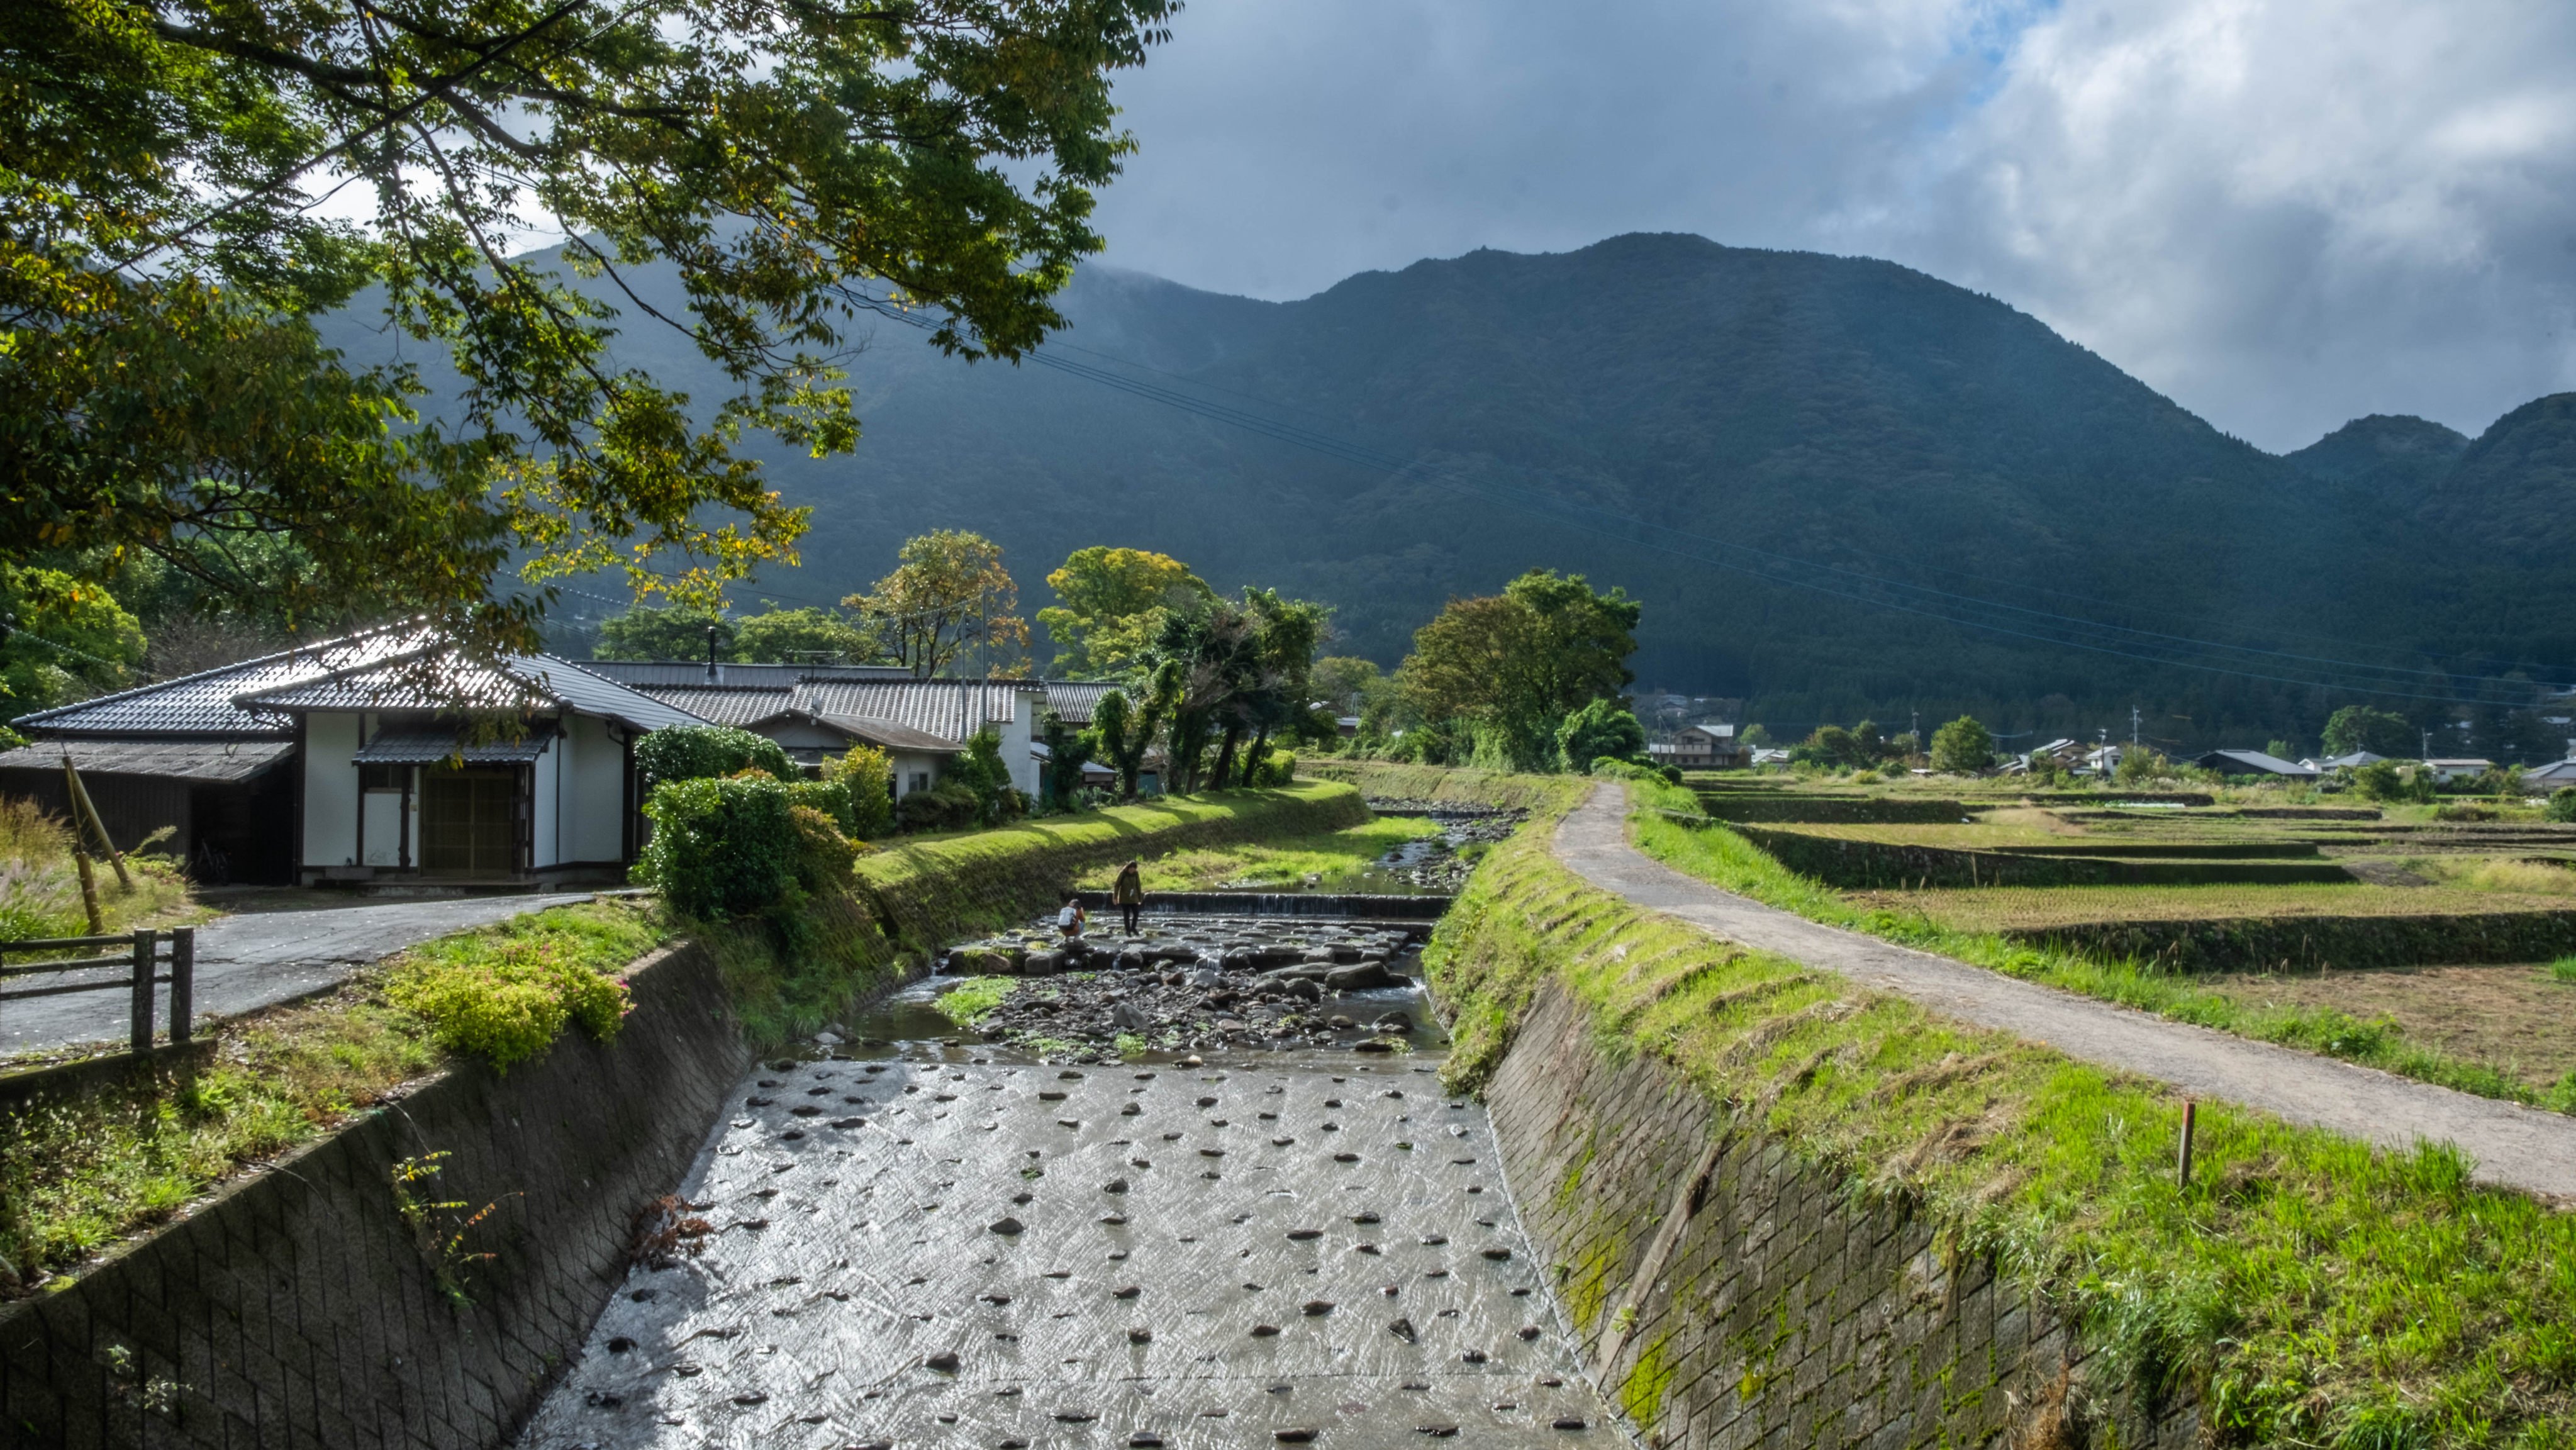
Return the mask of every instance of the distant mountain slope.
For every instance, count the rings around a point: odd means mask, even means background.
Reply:
[[[2536,400],[2507,413],[2462,452],[2455,467],[2442,477],[2420,511],[2424,519],[2452,537],[2471,542],[2527,564],[2544,575],[2566,571],[2576,552],[2576,393],[2561,393]]]
[[[2374,414],[2352,421],[2309,446],[2286,455],[2287,462],[2316,478],[2358,486],[2370,493],[2411,508],[2418,506],[2470,447],[2470,439],[2448,427],[2416,417]]]
[[[1756,713],[1780,722],[2053,701],[2023,723],[2065,731],[2141,702],[2196,740],[2309,730],[2342,698],[2253,676],[2311,677],[2350,650],[2433,669],[2462,654],[2576,660],[2572,575],[2546,547],[2571,458],[2563,407],[2472,446],[2421,419],[2365,418],[2285,461],[2232,438],[2006,304],[1883,261],[1731,248],[1686,235],[1629,235],[1561,255],[1476,254],[1351,278],[1316,296],[1283,304],[1214,295],[1128,272],[1085,270],[1062,302],[1072,324],[1046,354],[1071,368],[954,363],[887,321],[852,369],[866,435],[852,458],[768,457],[776,486],[817,510],[802,569],[764,582],[798,597],[835,598],[883,572],[902,537],[932,527],[976,528],[1002,542],[1034,608],[1045,572],[1075,547],[1111,541],[1170,551],[1220,585],[1268,583],[1335,603],[1346,649],[1391,662],[1445,597],[1493,589],[1533,564],[1580,570],[1647,600],[1638,671],[1644,680],[1754,697]],[[2069,617],[2277,650],[2234,659],[2236,676],[2189,673],[2136,658],[2173,651],[2124,636],[2106,653],[2068,647]],[[718,384],[677,339],[638,322],[626,357],[710,396]],[[2501,519],[2542,551],[2508,561],[2482,550]],[[1976,631],[1936,617],[1972,608],[1996,628]]]

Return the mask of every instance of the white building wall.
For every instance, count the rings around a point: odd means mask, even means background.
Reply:
[[[310,713],[305,722],[304,778],[303,866],[314,868],[354,865],[358,855],[357,828],[358,772],[352,759],[362,743],[362,716],[352,713]]]
[[[565,811],[563,762],[566,742],[557,738],[548,742],[533,764],[531,799],[533,814],[530,857],[532,868],[542,868],[560,864],[561,822]]]
[[[624,750],[604,719],[590,716],[573,716],[568,737],[555,742],[553,749],[562,752],[566,783],[563,824],[564,860],[614,863],[620,859],[623,842],[623,812],[625,804]]]
[[[1039,790],[1039,768],[1030,751],[1039,712],[1044,706],[1045,697],[1042,691],[1016,693],[1016,709],[1010,720],[1002,724],[1000,729],[1002,758],[1008,764],[1014,788],[1034,797]]]

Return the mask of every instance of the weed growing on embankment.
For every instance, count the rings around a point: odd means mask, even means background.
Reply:
[[[2194,1181],[2175,1181],[2179,1098],[2000,1033],[1951,1025],[1905,1000],[1868,993],[1836,975],[1742,948],[1594,889],[1552,859],[1550,809],[1481,866],[1424,957],[1431,982],[1456,1022],[1450,1084],[1474,1088],[1497,1065],[1541,987],[1552,982],[1589,1008],[1605,1052],[1651,1055],[1856,1194],[1908,1194],[1961,1252],[1990,1253],[2004,1271],[2065,1307],[2120,1377],[2139,1388],[2194,1387],[2221,1442],[2359,1446],[2511,1445],[2537,1450],[2576,1442],[2576,1218],[2469,1182],[2469,1164],[2444,1146],[2394,1154],[2222,1105],[2202,1105]],[[1783,897],[1813,887],[1771,879]]]

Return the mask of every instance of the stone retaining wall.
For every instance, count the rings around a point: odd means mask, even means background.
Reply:
[[[2198,1441],[2197,1405],[2124,1406],[2095,1427],[2073,1415],[2090,1367],[2064,1324],[1976,1257],[1954,1260],[1902,1203],[1860,1203],[1765,1136],[1735,1128],[1669,1066],[1644,1058],[1613,1059],[1579,1004],[1548,983],[1487,1090],[1497,1139],[1532,1247],[1548,1262],[1583,1359],[1606,1396],[1654,1447],[1836,1446],[1905,1447],[2106,1443],[2187,1450]]]
[[[637,1211],[679,1182],[749,1057],[710,955],[687,944],[650,958],[631,975],[635,1009],[609,1044],[569,1032],[546,1057],[499,1077],[479,1065],[456,1068],[360,1122],[230,1187],[205,1207],[53,1294],[0,1309],[0,1444],[38,1446],[496,1446],[512,1434],[623,1277]],[[400,1160],[449,1153],[419,1197],[468,1205],[436,1216],[442,1239],[464,1214],[494,1203],[492,1214],[466,1231],[462,1251],[494,1257],[461,1265],[467,1304],[451,1303],[426,1252],[398,1211],[389,1175]]]

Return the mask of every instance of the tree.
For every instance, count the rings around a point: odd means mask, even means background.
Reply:
[[[1587,771],[1595,761],[1604,756],[1624,760],[1641,760],[1646,754],[1645,730],[1630,709],[1616,699],[1595,699],[1567,716],[1557,734],[1558,753],[1568,771]]]
[[[748,662],[808,663],[863,663],[877,656],[876,641],[870,633],[835,611],[814,607],[774,609],[740,618],[733,622],[736,658]]]
[[[1133,703],[1125,692],[1112,690],[1095,705],[1091,730],[1096,753],[1118,773],[1120,799],[1133,800],[1137,794],[1142,766],[1170,702],[1159,690],[1147,693],[1141,703]]]
[[[895,822],[894,768],[891,756],[883,750],[863,743],[853,745],[842,755],[824,760],[821,771],[822,779],[847,786],[853,810],[853,833],[862,841],[890,834]]]
[[[1050,300],[1099,239],[1087,224],[1093,197],[1133,143],[1116,129],[1108,81],[1161,37],[1173,0],[920,0],[892,7],[792,0],[419,4],[26,0],[0,9],[0,307],[12,342],[0,365],[0,535],[70,556],[157,555],[229,599],[259,593],[220,546],[262,533],[291,535],[315,564],[286,607],[327,609],[364,596],[427,612],[482,644],[532,646],[547,581],[604,567],[700,608],[761,560],[790,557],[805,514],[782,504],[733,444],[749,428],[818,455],[850,449],[858,427],[834,363],[858,318],[923,318],[933,346],[967,357],[1019,358],[1062,321]],[[414,416],[421,379],[408,365],[356,367],[324,348],[309,318],[368,289],[396,331],[447,353],[461,382],[439,421]],[[730,395],[691,399],[609,352],[622,311],[677,329],[730,380]],[[511,240],[534,224],[567,238],[551,253],[510,256]],[[323,184],[368,204],[355,224],[321,209]],[[495,574],[515,557],[538,593],[496,591]]]
[[[136,683],[134,672],[144,659],[147,644],[139,624],[105,588],[58,570],[0,565],[0,720]]]
[[[1011,612],[1017,607],[1016,585],[1002,562],[1002,549],[977,533],[941,529],[906,541],[899,552],[899,566],[863,595],[849,596],[842,604],[857,610],[893,661],[910,667],[917,678],[933,678],[950,669],[970,647],[983,646],[997,674],[1013,675],[1025,668],[1021,655],[1028,642],[1027,624]]]
[[[2410,722],[2395,713],[2364,706],[2348,706],[2337,709],[2329,718],[2322,733],[2323,748],[2328,756],[2341,756],[2364,751],[2390,758],[2414,758],[2421,748],[2418,733]]]
[[[1988,729],[1972,717],[1963,716],[1935,730],[1930,753],[1931,769],[1945,773],[1975,773],[1990,768],[1993,758],[1993,741]]]
[[[1056,811],[1071,811],[1079,803],[1084,771],[1098,747],[1098,737],[1088,730],[1078,730],[1054,711],[1048,709],[1041,720],[1040,740],[1049,750],[1049,768],[1046,783],[1048,809]]]
[[[1129,670],[1155,642],[1165,612],[1214,598],[1214,591],[1183,563],[1164,554],[1119,547],[1097,546],[1076,550],[1046,581],[1062,602],[1038,611],[1036,618],[1058,650],[1053,668],[1062,676],[1116,676]]]
[[[1479,737],[1478,753],[1520,769],[1547,769],[1553,766],[1556,729],[1566,715],[1595,699],[1614,698],[1634,679],[1625,667],[1641,607],[1620,589],[1598,595],[1581,575],[1559,576],[1548,570],[1533,570],[1512,581],[1501,595],[1452,601],[1418,632],[1397,677],[1407,703],[1433,725],[1464,725]]]
[[[641,605],[602,621],[592,653],[601,660],[705,661],[712,655],[719,662],[742,658],[737,650],[738,623],[711,610],[686,606]]]

